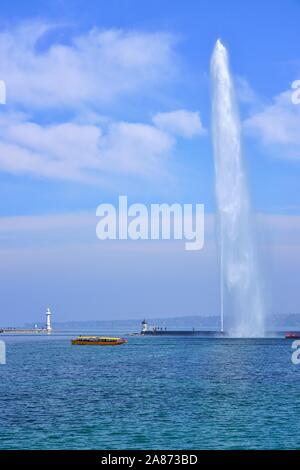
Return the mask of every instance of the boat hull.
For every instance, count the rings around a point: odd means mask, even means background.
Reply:
[[[118,346],[127,343],[127,340],[121,339],[114,341],[93,340],[75,339],[73,340],[71,340],[72,345],[85,345],[92,346],[90,345],[97,346]]]
[[[300,333],[298,332],[296,333],[286,333],[285,335],[285,339],[292,339],[290,340],[300,339]]]

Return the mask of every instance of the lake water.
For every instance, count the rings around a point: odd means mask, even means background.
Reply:
[[[300,448],[300,428],[298,424],[300,416],[300,367],[291,363],[291,342],[283,339],[249,340],[210,339],[175,337],[128,337],[129,343],[120,347],[71,346],[69,336],[53,336],[46,337],[3,337],[7,347],[7,365],[0,365],[0,449],[271,449]]]

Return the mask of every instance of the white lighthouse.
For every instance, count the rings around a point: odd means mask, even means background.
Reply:
[[[148,324],[146,320],[144,319],[142,323],[142,329],[141,333],[144,334],[148,331]]]
[[[48,306],[46,313],[46,329],[49,334],[52,330],[51,321],[51,312],[49,307]]]

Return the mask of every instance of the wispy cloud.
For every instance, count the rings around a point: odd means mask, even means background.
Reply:
[[[238,75],[236,76],[235,77],[235,81],[237,96],[240,103],[246,105],[250,106],[250,108],[253,108],[258,106],[261,105],[261,99],[257,93],[252,87],[247,79],[244,77]]]
[[[99,219],[94,212],[64,212],[66,213],[37,215],[12,216],[0,217],[0,238],[8,241],[10,245],[17,246],[21,248],[27,245],[27,241],[30,240],[36,244],[37,240],[43,241],[46,236],[45,242],[58,245],[69,243],[71,239],[73,243],[83,243],[93,241],[99,246],[112,243],[112,246],[120,245],[126,249],[126,244],[132,245],[142,245],[141,249],[146,248],[147,244],[151,244],[151,241],[145,242],[120,241],[107,242],[99,241],[96,236],[96,225]],[[274,251],[274,254],[279,247],[285,247],[288,243],[292,247],[297,248],[297,254],[300,249],[300,215],[294,215],[270,214],[263,213],[256,213],[253,217],[254,227],[259,240],[260,244],[264,249]],[[216,244],[215,233],[215,215],[212,213],[205,213],[205,247]],[[162,247],[175,241],[162,241]],[[177,224],[181,222],[174,217],[174,223]]]
[[[175,141],[172,136],[150,124],[122,122],[110,122],[104,129],[98,125],[70,122],[48,125],[42,125],[27,120],[22,116],[15,115],[0,122],[0,170],[15,174],[24,173],[46,177],[95,182],[99,181],[100,176],[108,172],[124,173],[141,175],[150,177],[160,173],[163,169],[174,145]]]
[[[68,44],[54,43],[41,50],[38,45],[52,26],[42,23],[31,23],[0,33],[0,63],[1,77],[8,85],[10,101],[29,108],[62,107],[78,108],[84,104],[107,103],[121,94],[146,88],[150,83],[154,84],[170,78],[175,69],[174,36],[163,33],[130,32],[121,30],[104,30],[94,29],[84,34],[72,38]]]
[[[292,103],[292,91],[286,91],[275,97],[272,104],[266,106],[260,111],[253,115],[245,121],[244,125],[247,132],[252,135],[258,137],[265,146],[269,146],[272,152],[278,156],[284,158],[300,158],[300,106]]]
[[[86,182],[99,182],[109,174],[108,179],[115,173],[126,173],[146,177],[164,174],[177,139],[204,135],[204,131],[199,113],[183,109],[156,114],[151,122],[137,122],[106,115],[102,110],[125,93],[135,100],[138,93],[155,87],[172,78],[176,69],[175,38],[171,35],[163,33],[151,33],[116,30],[93,30],[72,38],[65,44],[53,41],[45,47],[41,47],[40,41],[45,40],[45,34],[52,28],[46,24],[33,23],[0,33],[0,64],[1,76],[7,83],[9,91],[8,108],[0,117],[0,170],[15,174],[28,174],[41,177],[65,179]],[[61,118],[67,114],[68,118]]]
[[[159,113],[154,116],[153,119],[154,124],[159,128],[172,134],[181,136],[187,138],[191,138],[198,135],[204,135],[206,132],[202,124],[199,112],[193,112],[182,109],[169,112]]]

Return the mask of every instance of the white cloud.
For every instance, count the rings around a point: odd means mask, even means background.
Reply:
[[[97,29],[70,39],[68,43],[50,42],[47,34],[52,29],[48,24],[36,23],[21,26],[13,30],[0,33],[0,63],[1,77],[6,81],[8,90],[8,105],[0,115],[0,170],[15,174],[30,174],[34,176],[67,179],[86,182],[102,182],[111,178],[113,173],[126,173],[150,177],[165,173],[165,168],[176,142],[175,136],[188,138],[205,133],[198,113],[183,109],[155,115],[152,123],[128,122],[105,115],[106,105],[112,111],[117,102],[111,107],[113,100],[124,93],[134,99],[141,90],[151,93],[151,88],[171,78],[175,68],[174,37],[164,33],[129,32],[120,30],[101,30]],[[48,42],[47,48],[41,45]]]
[[[13,237],[17,234],[31,233],[31,234],[43,232],[48,233],[50,232],[55,233],[60,232],[64,230],[69,232],[73,231],[77,231],[80,229],[88,229],[95,226],[96,220],[94,214],[83,212],[79,212],[75,213],[52,214],[42,215],[9,216],[4,217],[0,217],[0,232],[1,236],[9,234]]]
[[[300,106],[292,103],[292,91],[287,91],[275,97],[273,103],[246,120],[244,124],[246,131],[251,134],[260,138],[264,145],[271,146],[274,152],[279,156],[291,158],[300,158]]]
[[[29,121],[23,115],[13,115],[0,121],[0,169],[12,173],[26,173],[35,175],[85,181],[99,181],[97,174],[103,174],[107,172],[122,172],[147,176],[152,176],[162,171],[175,143],[174,139],[168,134],[151,125],[146,124],[122,122],[112,122],[107,124],[105,128],[101,128],[99,125],[70,122],[45,126]]]
[[[96,244],[101,244],[96,237],[96,226],[98,219],[94,212],[79,212],[69,213],[35,215],[13,216],[0,217],[0,238],[8,241],[10,245],[17,245],[21,247],[27,244],[28,240],[39,238],[41,243],[45,234],[48,240],[54,241],[58,245],[66,241],[79,242],[85,243],[88,240],[94,240]],[[278,248],[285,248],[288,244],[291,249],[297,249],[297,254],[300,250],[300,218],[299,214],[293,215],[270,214],[264,213],[255,213],[253,219],[254,225],[259,241],[261,251],[266,250],[267,252],[272,251],[275,255]],[[205,248],[209,247],[216,246],[215,235],[215,215],[211,213],[205,213]],[[145,243],[142,243],[141,249],[145,248]],[[166,241],[162,241],[162,246],[166,245]],[[55,238],[58,233],[60,238]],[[115,245],[119,243],[114,242]]]
[[[108,102],[122,93],[145,88],[150,84],[160,83],[171,76],[174,71],[175,58],[173,48],[175,40],[173,36],[163,33],[129,32],[121,30],[104,30],[94,29],[87,33],[73,38],[68,44],[58,43],[51,43],[47,49],[39,49],[39,43],[51,28],[48,24],[33,23],[0,33],[0,63],[1,77],[7,84],[9,101],[31,108],[59,107],[66,106],[76,108],[85,103],[99,103]]]
[[[103,163],[105,166],[112,167],[117,170],[143,174],[143,175],[159,173],[164,165],[164,160],[169,156],[175,142],[171,136],[153,126],[139,123],[118,122],[113,124],[109,128],[109,133],[104,138],[102,144]]]
[[[182,109],[174,111],[159,113],[154,116],[153,119],[154,124],[159,128],[172,134],[177,135],[188,138],[191,138],[198,135],[202,135],[206,133],[205,129],[204,129],[198,112],[193,112]]]
[[[259,99],[256,93],[253,89],[249,83],[245,78],[240,76],[236,76],[235,79],[236,86],[237,92],[237,96],[240,102],[244,104],[252,105],[256,105],[259,101]]]

